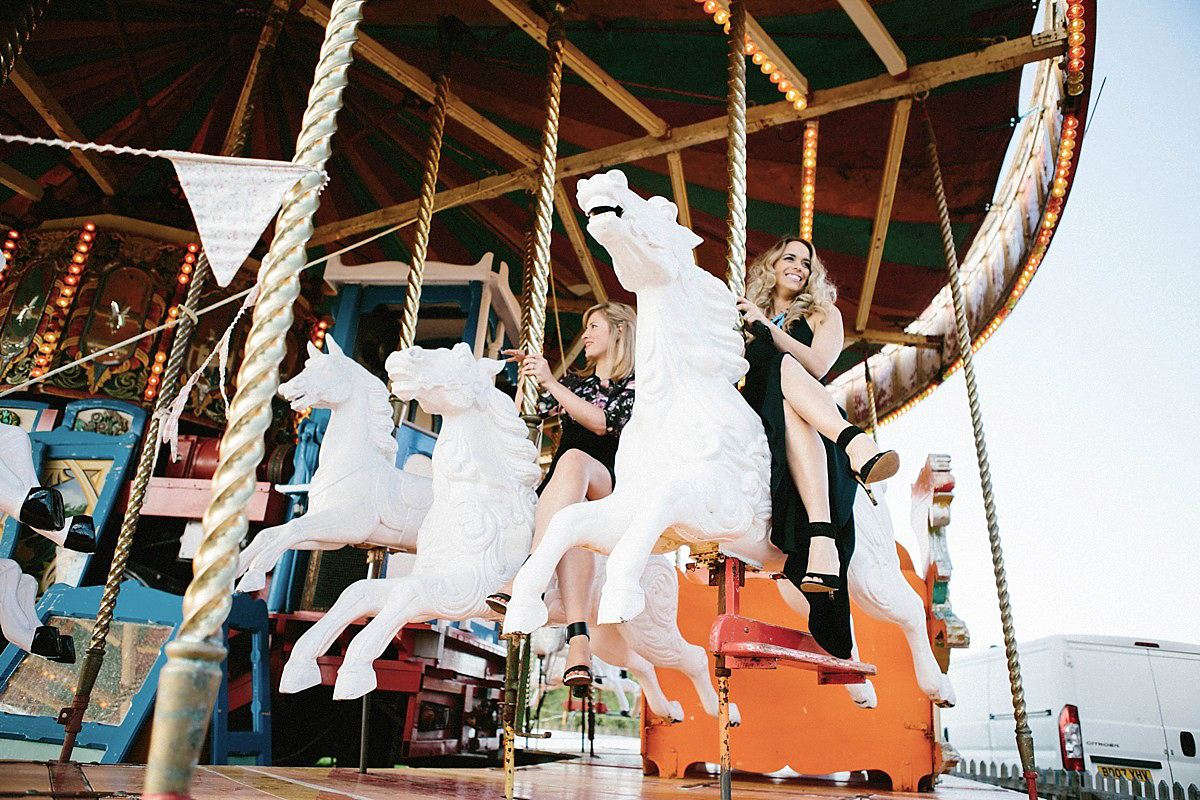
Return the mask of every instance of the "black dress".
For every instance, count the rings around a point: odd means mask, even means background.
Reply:
[[[771,455],[772,542],[787,555],[783,572],[797,587],[806,571],[809,546],[806,527],[809,517],[788,470],[780,367],[785,354],[776,348],[764,323],[756,322],[750,328],[755,337],[746,344],[745,356],[750,365],[741,393],[763,421]],[[847,589],[847,570],[854,548],[853,503],[857,487],[846,454],[833,442],[822,436],[825,447],[831,516],[837,531],[836,544],[840,559],[841,589],[831,594],[826,592],[805,592],[812,608],[809,623],[811,632],[818,644],[833,656],[849,659],[852,646],[849,599]],[[805,319],[799,318],[787,332],[801,344],[812,345],[813,332]]]
[[[582,399],[601,409],[605,413],[606,429],[605,434],[597,434],[575,421],[551,396],[542,395],[539,410],[543,416],[561,415],[561,435],[558,447],[547,472],[536,492],[540,495],[552,476],[556,466],[563,454],[572,449],[581,450],[599,461],[608,471],[615,487],[614,463],[620,433],[630,417],[634,399],[634,379],[632,374],[620,380],[612,381],[606,386],[595,376],[582,376],[567,373],[560,383]]]

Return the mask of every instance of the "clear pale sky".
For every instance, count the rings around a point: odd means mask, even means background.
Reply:
[[[1086,48],[1095,61],[1091,127],[1083,138],[1077,175],[1057,234],[1041,267],[1012,315],[976,356],[976,369],[1018,641],[1061,633],[1105,634],[1200,643],[1200,418],[1200,309],[1197,241],[1200,217],[1200,5],[1193,0],[1101,0]],[[949,453],[957,482],[948,539],[954,570],[949,597],[973,635],[971,652],[1003,642],[964,381],[961,371],[908,414],[880,429],[880,444],[900,450],[904,465],[887,492],[899,539],[910,530],[908,489],[929,452]],[[1105,77],[1108,81],[1097,104],[1094,93]]]

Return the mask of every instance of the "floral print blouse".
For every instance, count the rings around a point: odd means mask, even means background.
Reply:
[[[604,411],[606,421],[607,435],[618,435],[628,421],[633,407],[635,386],[632,374],[621,380],[611,381],[606,387],[596,375],[584,376],[569,372],[560,380],[563,385],[579,397]],[[546,392],[539,396],[539,413],[543,416],[561,415],[563,424],[577,424],[556,400]]]

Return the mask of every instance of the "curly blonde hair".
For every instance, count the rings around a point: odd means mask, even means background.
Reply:
[[[805,317],[815,312],[827,313],[834,308],[837,295],[836,288],[829,279],[826,268],[817,255],[813,243],[798,237],[784,237],[755,259],[750,266],[746,291],[746,298],[759,308],[768,318],[774,316],[772,294],[775,287],[775,264],[784,253],[788,245],[794,242],[800,242],[808,248],[811,259],[810,275],[803,289],[792,302],[786,312],[782,326],[784,330],[801,317]]]
[[[611,366],[612,370],[611,379],[615,381],[621,380],[634,372],[635,357],[636,313],[632,307],[623,303],[607,302],[592,306],[584,313],[582,324],[586,330],[590,317],[596,312],[604,317],[610,328]],[[576,373],[585,376],[594,374],[596,364],[590,358]]]

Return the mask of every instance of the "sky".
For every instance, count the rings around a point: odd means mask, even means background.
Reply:
[[[1200,50],[1200,3],[1189,0],[1110,0],[1097,4],[1098,36],[1086,45],[1094,63],[1090,125],[1080,145],[1077,172],[1059,227],[1042,265],[1012,314],[974,357],[986,438],[1018,642],[1062,633],[1110,635],[1200,643],[1200,433],[1199,310],[1196,231],[1200,226]],[[879,442],[902,453],[902,472],[889,482],[888,501],[901,542],[910,536],[908,489],[930,452],[950,454],[956,485],[947,540],[954,568],[949,590],[953,608],[971,630],[971,653],[1003,642],[964,378],[961,370],[912,411],[880,429]]]

